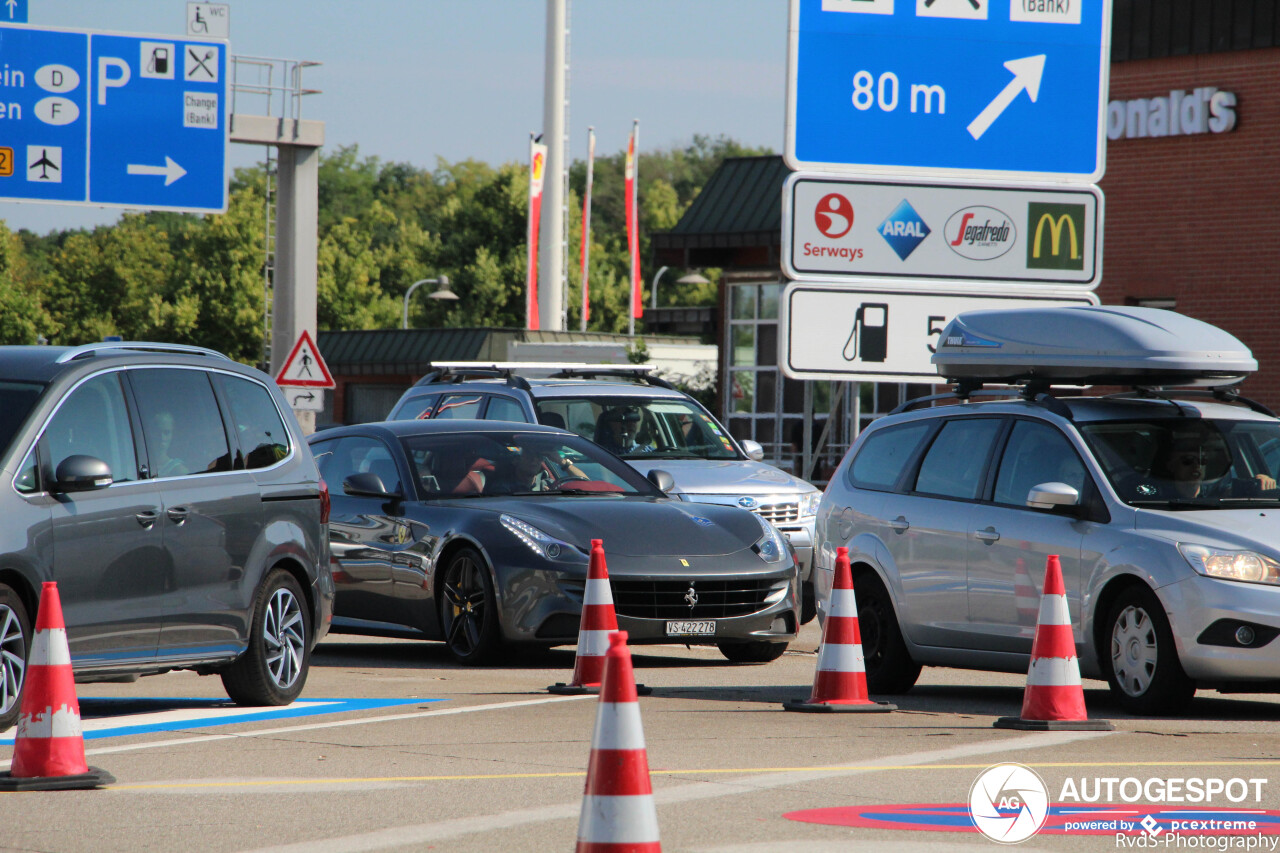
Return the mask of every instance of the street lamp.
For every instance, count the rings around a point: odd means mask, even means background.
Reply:
[[[450,290],[450,282],[447,275],[442,275],[437,278],[420,279],[409,286],[403,298],[402,329],[408,329],[408,309],[410,298],[415,289],[423,284],[439,284],[439,289],[429,294],[427,298],[442,300],[458,300],[458,296]]]
[[[685,275],[676,280],[678,284],[707,284],[710,280],[698,273],[694,272]],[[657,288],[658,280],[670,267],[664,266],[658,270],[654,277],[651,289],[651,308],[655,309],[658,307]]]

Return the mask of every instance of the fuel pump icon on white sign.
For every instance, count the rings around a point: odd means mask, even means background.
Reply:
[[[884,362],[887,356],[887,316],[889,307],[887,303],[864,303],[856,310],[853,328],[842,350],[842,357],[847,361],[875,362],[879,363]]]

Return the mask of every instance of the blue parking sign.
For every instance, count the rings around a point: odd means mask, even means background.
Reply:
[[[226,41],[0,26],[0,198],[218,213],[227,206],[226,153],[228,141],[227,67],[229,50]],[[9,156],[12,169],[3,168],[4,158]]]
[[[786,159],[793,169],[1087,182],[1099,180],[1105,168],[1105,116],[1112,0],[791,0]]]

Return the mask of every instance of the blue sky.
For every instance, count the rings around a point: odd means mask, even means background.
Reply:
[[[305,101],[303,116],[326,122],[326,150],[357,143],[361,154],[431,169],[440,158],[450,162],[470,158],[496,163],[525,159],[529,132],[541,132],[546,2],[542,0],[230,0],[230,41],[232,54],[319,61],[323,65],[306,70],[303,85],[323,91]],[[633,117],[641,121],[641,150],[686,145],[694,134],[721,135],[781,152],[783,143],[787,0],[570,0],[570,157],[585,157],[587,125],[595,125],[600,154],[623,150]],[[30,25],[137,33],[184,34],[187,0],[28,0]],[[0,203],[0,216],[13,229],[24,227],[39,232],[115,221],[121,209],[25,203]],[[232,168],[262,160],[262,147],[232,144],[228,157]]]

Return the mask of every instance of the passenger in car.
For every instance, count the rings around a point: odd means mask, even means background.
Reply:
[[[160,477],[176,476],[188,473],[188,469],[184,461],[169,454],[174,434],[174,419],[171,413],[167,411],[160,411],[154,416],[154,433],[156,437],[156,445],[152,454],[152,466],[153,476]]]

